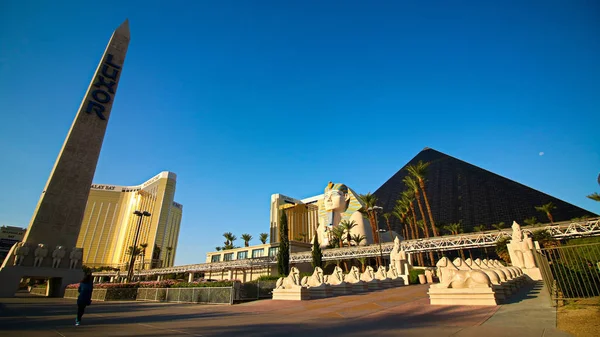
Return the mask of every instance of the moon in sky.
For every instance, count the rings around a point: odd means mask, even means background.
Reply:
[[[539,152],[539,156],[543,156],[544,154],[544,152]]]

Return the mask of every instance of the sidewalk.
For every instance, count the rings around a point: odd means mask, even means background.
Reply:
[[[87,337],[102,336],[261,336],[309,337],[338,335],[349,336],[437,336],[487,337],[502,336],[526,337],[570,336],[555,329],[555,313],[541,284],[536,284],[514,296],[511,303],[499,306],[431,306],[427,295],[428,285],[414,285],[362,294],[299,302],[264,300],[235,305],[207,305],[139,302],[96,302],[87,309],[81,326],[74,327],[75,301],[71,300],[33,297],[20,297],[0,300],[0,336],[83,336]]]

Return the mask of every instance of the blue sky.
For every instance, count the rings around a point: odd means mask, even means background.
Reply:
[[[0,224],[26,227],[111,32],[126,18],[130,19],[131,41],[94,182],[123,185],[137,185],[165,169],[178,174],[176,200],[185,206],[175,264],[204,262],[206,252],[223,243],[222,232],[258,234],[269,230],[269,196],[275,192],[302,199],[322,192],[328,181],[344,182],[359,193],[374,191],[423,148],[428,146],[600,214],[600,205],[584,196],[600,190],[596,180],[600,170],[600,6],[592,1],[362,1],[101,1],[5,1],[0,4],[0,185]]]

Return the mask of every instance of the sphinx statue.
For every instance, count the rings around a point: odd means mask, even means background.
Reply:
[[[19,242],[15,244],[14,255],[14,264],[15,266],[19,266],[21,265],[24,258],[28,255],[29,251],[29,246],[24,242]]]
[[[344,281],[350,283],[357,283],[361,282],[361,277],[359,269],[356,266],[352,266],[348,274],[344,276]]]
[[[324,283],[324,274],[322,268],[318,267],[317,266],[314,270],[313,274],[310,276],[304,276],[301,281],[301,286],[309,288],[322,286]]]
[[[379,266],[379,267],[376,273],[375,274],[375,279],[382,281],[390,278],[388,278],[385,266]]]
[[[432,287],[441,288],[452,288],[456,289],[471,288],[491,288],[491,280],[485,273],[480,270],[460,270],[447,258],[443,256],[436,265],[438,269],[438,275],[440,282],[439,284],[432,285]]]
[[[480,270],[484,272],[489,278],[491,282],[491,284],[495,285],[499,285],[501,282],[501,278],[499,274],[493,270],[489,268],[486,269],[472,268],[472,260],[468,259],[470,263],[465,262],[467,261],[462,260],[462,258],[458,257],[453,262],[454,265],[460,270],[465,270],[469,271],[474,270]]]
[[[364,282],[370,282],[374,280],[375,280],[375,276],[373,268],[370,266],[366,266],[365,271],[360,276],[360,280]]]
[[[331,285],[341,285],[344,281],[344,275],[342,270],[339,266],[335,266],[335,267],[331,275],[326,275],[325,278],[325,283]]]
[[[48,255],[48,250],[45,246],[45,245],[40,243],[35,250],[34,253],[35,258],[33,267],[40,267],[42,263],[44,258]]]
[[[52,268],[59,268],[62,260],[65,257],[66,253],[66,249],[62,246],[56,246],[56,247],[52,254],[53,261],[52,262]]]
[[[511,242],[507,246],[511,259],[512,264],[517,267],[522,268],[527,268],[527,269],[536,267],[532,251],[534,248],[532,239],[527,236],[525,236],[519,224],[515,221],[513,221],[512,228],[512,238]]]
[[[334,227],[338,226],[344,220],[357,224],[351,230],[350,235],[361,235],[366,238],[359,245],[365,245],[373,243],[372,232],[368,221],[359,210],[364,209],[365,206],[356,193],[345,185],[340,183],[335,183],[329,182],[324,192],[324,199],[318,202],[319,212],[319,223],[317,232],[319,243],[322,248],[327,248],[332,240],[331,231]]]
[[[292,267],[288,276],[286,277],[281,277],[277,280],[275,289],[293,289],[302,288],[301,284],[300,273],[297,267]]]
[[[83,256],[83,249],[81,248],[74,247],[70,254],[70,261],[69,268],[72,269],[78,268],[77,267]]]

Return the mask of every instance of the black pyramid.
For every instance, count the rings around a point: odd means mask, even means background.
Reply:
[[[402,180],[408,174],[406,167],[421,161],[430,163],[426,183],[426,189],[432,212],[437,228],[452,223],[462,222],[465,232],[471,232],[474,226],[481,225],[488,226],[502,222],[509,228],[513,220],[522,223],[525,218],[536,217],[539,222],[548,223],[546,216],[535,209],[535,207],[551,202],[557,207],[552,213],[555,222],[564,221],[583,216],[598,216],[593,213],[529,187],[430,148],[425,148],[373,193],[379,199],[378,204],[383,207],[384,212],[391,212],[401,192],[406,189]],[[397,230],[398,219],[390,217],[390,224]],[[417,214],[419,207],[415,204]],[[418,213],[417,218],[422,218]]]

